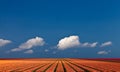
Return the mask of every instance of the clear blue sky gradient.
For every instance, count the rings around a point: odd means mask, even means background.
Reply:
[[[1,0],[0,3],[0,38],[4,39],[8,39],[14,42],[11,42],[13,43],[0,48],[0,57],[51,57],[69,57],[90,58],[109,57],[111,58],[116,57],[120,57],[120,1],[118,0]],[[61,51],[62,50],[50,49],[53,47],[57,44],[60,39],[71,35],[77,35],[80,37],[80,41],[83,42],[96,42],[102,43],[108,41],[112,41],[114,45],[103,48],[98,47],[94,48],[74,48],[68,49]],[[31,38],[35,37],[38,36],[44,38],[47,44],[45,46],[41,47],[37,47],[33,48],[35,52],[32,54],[25,54],[22,52],[4,53],[7,51],[13,48],[17,47],[22,43]],[[97,52],[103,50],[111,50],[110,54],[104,55],[98,55]],[[50,51],[46,53],[45,51],[44,53],[44,49],[49,49]],[[56,54],[53,54],[54,51],[56,51]]]

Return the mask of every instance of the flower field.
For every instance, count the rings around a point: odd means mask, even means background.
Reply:
[[[120,63],[118,62],[111,62],[109,61],[110,62],[104,61],[94,60],[78,59],[63,58],[59,59],[55,58],[51,59],[53,58],[44,59],[40,58],[42,59],[12,59],[0,60],[0,72],[120,72]]]

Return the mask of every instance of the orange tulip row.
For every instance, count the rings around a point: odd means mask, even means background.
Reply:
[[[23,59],[23,60],[21,59],[19,60],[0,60],[0,72],[120,72],[120,63],[99,61],[90,60],[76,59]]]

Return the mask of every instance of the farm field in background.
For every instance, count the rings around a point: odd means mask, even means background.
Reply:
[[[0,72],[120,72],[120,59],[80,59],[64,58],[45,58],[47,59],[43,58],[40,58],[36,59],[0,59]]]

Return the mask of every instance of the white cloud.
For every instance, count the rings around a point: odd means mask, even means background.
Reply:
[[[112,42],[110,41],[106,42],[105,42],[101,44],[101,47],[109,46],[112,45]]]
[[[45,52],[49,52],[49,50],[47,49],[45,49]]]
[[[80,45],[79,38],[78,36],[68,36],[70,37],[66,37],[60,40],[57,46],[59,50],[60,49],[63,50],[68,48],[75,47]]]
[[[12,42],[10,40],[0,39],[0,47],[4,46]]]
[[[10,50],[13,52],[18,51],[24,50],[20,48],[15,48]]]
[[[32,54],[33,52],[33,50],[28,50],[23,53]]]
[[[81,43],[79,40],[79,36],[68,36],[70,37],[66,37],[62,39],[61,39],[57,45],[58,49],[63,50],[68,48],[77,47],[96,47],[98,43],[98,42],[91,43],[85,42],[86,43]]]
[[[12,49],[11,51],[19,51],[27,49],[30,49],[37,46],[43,46],[45,43],[44,39],[40,37],[36,37],[31,39],[30,39],[24,43],[22,44],[17,48]]]
[[[80,45],[83,47],[96,47],[98,43],[99,42],[89,43],[87,42]]]
[[[112,51],[108,50],[110,51],[100,51],[96,54],[104,55],[108,54]]]

